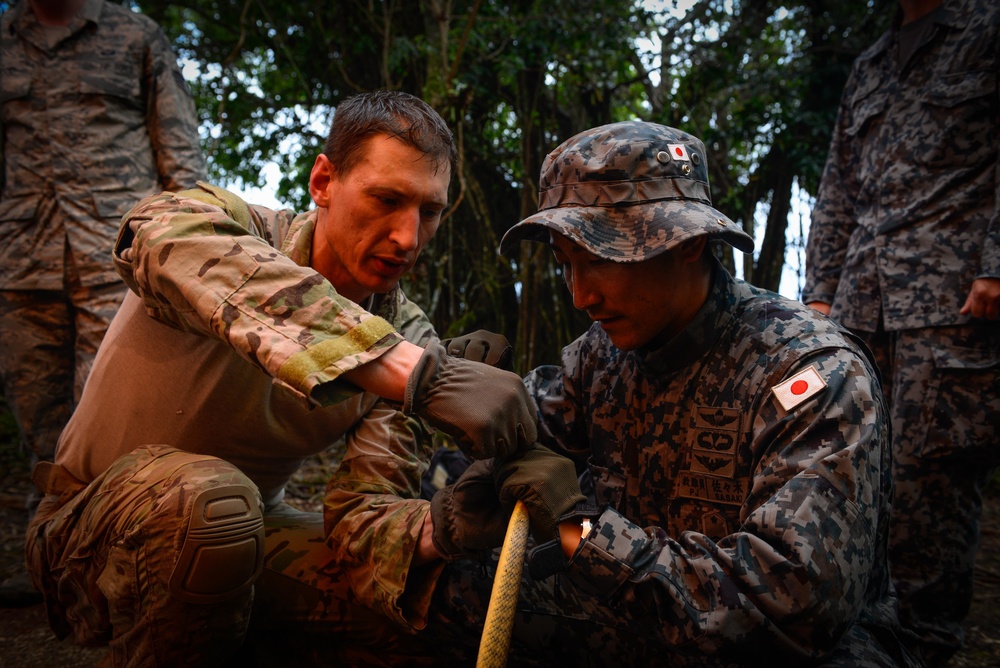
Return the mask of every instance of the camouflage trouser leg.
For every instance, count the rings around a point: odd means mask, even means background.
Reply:
[[[122,282],[84,288],[74,279],[68,291],[0,291],[0,363],[5,397],[19,427],[26,452],[38,460],[51,461],[59,435],[81,394],[99,345],[127,290]]]
[[[330,557],[320,513],[302,513],[282,503],[262,516],[262,571],[253,571],[253,556],[237,544],[235,558],[226,555],[223,567],[207,574],[214,579],[252,571],[250,585],[216,597],[179,592],[175,572],[186,573],[192,534],[205,528],[189,529],[203,495],[240,486],[260,505],[260,498],[252,482],[234,466],[222,460],[160,445],[141,447],[116,461],[103,475],[85,487],[45,497],[27,531],[26,560],[35,583],[45,595],[51,626],[60,638],[71,634],[80,645],[110,645],[106,666],[165,665],[210,665],[233,654],[241,645],[250,625],[257,655],[278,665],[380,665],[384,657],[415,662],[410,639],[390,622],[355,603],[348,581]],[[204,575],[190,580],[205,584]]]
[[[362,606],[353,595],[348,577],[337,567],[326,541],[322,513],[300,512],[285,503],[265,512],[265,535],[266,557],[263,571],[256,584],[250,635],[257,659],[271,665],[333,665],[388,666],[421,664],[423,649],[389,620]]]
[[[247,627],[253,596],[252,580],[257,574],[253,553],[262,549],[250,547],[249,564],[245,559],[206,575],[204,570],[190,581],[173,577],[197,572],[180,566],[192,563],[190,546],[198,547],[199,532],[206,531],[191,518],[236,515],[231,497],[245,504],[238,510],[255,524],[262,537],[260,497],[251,481],[231,464],[216,458],[190,454],[165,446],[147,446],[121,457],[103,474],[87,486],[45,496],[26,533],[26,564],[37,587],[43,592],[51,626],[60,638],[72,634],[78,644],[110,646],[102,666],[179,665],[210,665],[240,648]],[[200,500],[215,492],[227,493],[220,513],[198,505]],[[232,580],[232,572],[245,579],[245,584],[223,592],[213,579]],[[207,541],[207,551],[192,555],[211,561],[214,545]]]
[[[1000,462],[1000,447],[996,434],[1000,419],[1000,325],[992,324],[875,334],[867,337],[879,361],[892,416],[895,494],[892,508],[890,554],[892,578],[900,598],[901,622],[920,637],[920,650],[929,666],[943,665],[961,647],[964,637],[963,624],[971,603],[975,557],[978,550],[983,491]]]

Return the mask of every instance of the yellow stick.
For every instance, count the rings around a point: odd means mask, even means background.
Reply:
[[[499,668],[506,665],[514,618],[518,599],[525,552],[529,530],[529,516],[524,502],[518,501],[515,505],[507,530],[499,559],[484,626],[476,668]]]

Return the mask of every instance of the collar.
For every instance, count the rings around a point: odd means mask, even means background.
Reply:
[[[955,3],[945,0],[939,7],[932,11],[933,23],[954,30],[961,30],[968,26],[970,20],[967,12],[961,12],[955,7]],[[896,13],[888,31],[871,46],[870,56],[876,56],[888,51],[893,44],[898,40],[903,17],[902,9],[897,7]]]
[[[299,214],[294,217],[282,241],[279,251],[294,261],[297,265],[305,267],[310,266],[311,252],[314,232],[318,217],[318,210],[314,208],[304,213]]]
[[[78,13],[78,17],[96,24],[99,23],[99,19],[102,11],[104,0],[86,0]]]
[[[732,318],[732,310],[739,300],[736,281],[718,261],[714,259],[714,269],[712,279],[712,286],[705,302],[685,328],[669,341],[655,348],[635,351],[638,364],[646,370],[655,374],[673,372],[688,366],[714,346]]]
[[[37,30],[41,30],[42,26],[38,21],[27,0],[20,0],[12,10],[14,12],[10,28],[11,32],[22,35],[27,39]],[[80,9],[67,25],[70,34],[75,34],[91,23],[95,25],[99,24],[103,6],[104,0],[85,0]],[[40,43],[44,45],[44,41]]]

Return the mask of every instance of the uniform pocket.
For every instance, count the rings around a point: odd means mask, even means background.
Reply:
[[[867,133],[873,121],[883,114],[888,104],[888,94],[873,85],[863,89],[859,89],[852,98],[850,103],[851,115],[851,121],[846,130],[846,134],[851,137],[859,137]]]
[[[117,66],[97,67],[83,74],[80,81],[80,95],[85,96],[96,96],[104,98],[110,103],[135,108],[142,108],[143,102],[140,86],[142,78],[138,73],[117,72]]]
[[[5,71],[3,85],[0,89],[0,104],[19,99],[27,98],[31,90],[31,77],[20,75],[16,72]]]
[[[106,565],[97,580],[98,587],[107,600],[109,621],[116,632],[122,632],[131,628],[135,625],[140,609],[140,602],[138,577],[139,567],[139,550],[128,541],[124,540],[110,548]]]
[[[997,82],[995,73],[987,71],[971,71],[938,76],[927,88],[922,99],[920,115],[913,120],[914,141],[910,142],[915,160],[927,166],[956,168],[979,164],[986,160],[995,163],[995,150],[992,135],[996,114]]]
[[[934,364],[934,369],[928,386],[925,406],[928,420],[927,438],[921,450],[924,456],[946,456],[953,453],[968,456],[987,455],[996,448],[996,430],[1000,420],[1000,326],[957,328],[959,335],[949,340],[937,335],[931,345]]]
[[[19,197],[11,197],[0,200],[0,223],[10,221],[20,221],[33,219],[36,215],[39,206],[40,200],[37,195],[30,195]]]

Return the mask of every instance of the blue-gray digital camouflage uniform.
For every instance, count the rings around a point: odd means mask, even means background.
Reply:
[[[562,366],[540,366],[525,379],[538,405],[540,442],[576,460],[592,480],[598,509],[593,527],[564,572],[542,579],[523,577],[509,665],[844,666],[906,666],[910,659],[896,639],[895,601],[889,584],[886,553],[891,486],[886,411],[873,363],[849,333],[812,309],[736,280],[715,262],[711,294],[687,328],[662,347],[628,352],[617,350],[597,324],[564,350]],[[550,226],[599,256],[615,261],[638,261],[697,235],[710,234],[749,252],[753,241],[710,204],[705,147],[696,137],[651,123],[623,123],[586,131],[552,152],[543,165],[539,213],[508,231],[500,248],[507,250],[519,237],[547,241]],[[473,665],[491,592],[495,560],[449,562],[426,605],[430,622],[422,634],[430,650],[454,665]],[[390,493],[408,486],[387,452],[357,453],[333,476],[326,501],[327,525],[334,539],[363,531],[370,508],[402,502]],[[351,563],[361,572],[378,558],[375,546],[355,544],[357,549],[339,549],[341,563]],[[817,392],[783,408],[775,391],[803,377]],[[416,571],[410,577],[421,582],[437,576]]]
[[[309,265],[317,214],[252,208],[226,191],[204,184],[196,190],[147,197],[124,217],[114,259],[131,290],[108,331],[79,405],[59,441],[55,467],[40,463],[34,480],[47,493],[27,531],[26,558],[31,576],[44,595],[52,630],[81,644],[109,644],[106,665],[212,665],[235,652],[249,627],[291,649],[298,632],[312,631],[320,642],[306,648],[328,663],[344,660],[345,643],[374,644],[391,657],[397,630],[359,604],[325,539],[321,514],[299,512],[282,502],[286,483],[305,457],[323,451],[343,437],[351,450],[392,447],[416,484],[407,492],[416,497],[431,451],[422,451],[421,425],[372,395],[338,379],[341,374],[381,355],[405,336],[419,345],[436,336],[425,315],[396,288],[362,306],[345,299]],[[427,509],[418,507],[380,509],[391,534],[379,572],[403,581]]]
[[[892,421],[895,490],[890,537],[890,564],[900,603],[901,622],[920,636],[926,662],[942,666],[963,642],[963,623],[971,602],[983,490],[1000,461],[997,427],[1000,423],[1000,323],[959,313],[975,279],[1000,278],[1000,4],[988,0],[946,0],[938,11],[900,29],[900,20],[856,61],[843,95],[826,167],[811,222],[804,301],[831,304],[830,316],[866,338],[881,368]],[[917,31],[915,49],[903,64],[898,53],[909,29]]]
[[[154,21],[117,4],[100,0],[87,0],[66,28],[43,26],[37,21],[28,0],[21,0],[5,12],[0,23],[0,119],[2,123],[3,189],[0,198],[0,360],[5,396],[19,425],[26,450],[37,458],[51,461],[58,436],[79,397],[100,342],[127,289],[116,275],[110,254],[122,215],[141,198],[163,189],[182,190],[205,178],[206,168],[199,141],[195,108],[168,41]]]
[[[585,463],[593,480],[597,507],[604,507],[565,573],[542,580],[524,578],[513,638],[511,665],[563,665],[780,666],[814,665],[856,667],[906,665],[892,655],[895,609],[889,586],[886,551],[890,486],[885,410],[871,361],[838,327],[800,305],[735,280],[718,264],[710,299],[682,333],[661,348],[627,353],[616,349],[598,325],[564,350],[562,366],[536,368],[525,380],[538,405],[541,443]],[[459,562],[446,569],[432,605],[432,634],[457,628],[477,640],[493,582],[477,563]],[[786,412],[771,389],[811,366],[825,385],[815,397]],[[457,637],[437,646],[459,646]],[[438,613],[449,623],[434,627]]]

